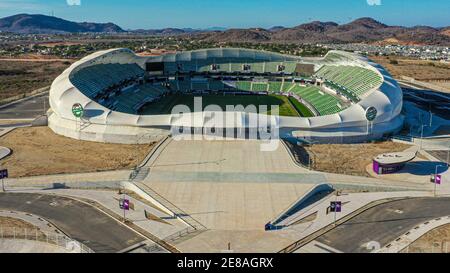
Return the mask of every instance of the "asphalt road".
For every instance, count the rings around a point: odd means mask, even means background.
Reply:
[[[390,202],[377,206],[366,211],[318,238],[315,240],[347,253],[358,253],[371,252],[367,248],[367,243],[372,241],[379,242],[383,247],[416,226],[429,220],[445,216],[450,215],[450,198],[415,198]]]
[[[0,193],[0,210],[14,210],[34,214],[49,220],[73,239],[83,243],[96,252],[105,253],[116,252],[123,249],[145,240],[144,238],[93,207],[78,201],[68,198],[50,195],[35,194],[29,193]]]
[[[0,119],[33,119],[39,116],[44,114],[49,107],[49,101],[48,94],[43,94],[41,95],[24,100],[3,108],[0,108]]]

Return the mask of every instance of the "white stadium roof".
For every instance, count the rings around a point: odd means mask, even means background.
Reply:
[[[356,127],[360,128],[367,127],[366,110],[374,106],[378,113],[372,125],[379,125],[376,130],[391,130],[389,123],[399,118],[402,107],[402,92],[398,84],[386,70],[381,66],[368,60],[367,58],[347,52],[331,51],[335,55],[342,56],[341,60],[333,62],[326,58],[304,58],[248,49],[218,48],[168,54],[160,56],[139,57],[127,49],[113,49],[97,52],[77,61],[56,78],[51,87],[50,94],[50,103],[54,120],[59,120],[55,127],[73,128],[63,123],[77,122],[72,112],[72,105],[79,102],[84,108],[87,115],[85,116],[86,122],[100,126],[160,127],[173,125],[204,124],[209,123],[206,117],[209,113],[202,113],[186,114],[181,116],[163,115],[134,115],[111,110],[91,99],[73,85],[70,79],[71,75],[82,68],[98,64],[118,63],[123,64],[138,64],[141,68],[145,68],[145,63],[149,62],[186,61],[194,59],[201,59],[223,57],[254,58],[264,60],[282,60],[313,64],[317,67],[327,64],[362,66],[375,72],[382,77],[383,81],[381,85],[375,88],[363,96],[361,101],[338,113],[330,115],[306,118],[296,117],[276,117],[271,120],[281,128],[292,128],[298,130],[307,130],[318,131],[325,129],[322,133],[329,131],[338,135],[345,134],[346,129],[350,132]],[[227,120],[219,125],[225,127],[249,127],[249,119],[255,118],[241,113],[239,118],[232,123]],[[236,113],[225,113],[227,117]]]

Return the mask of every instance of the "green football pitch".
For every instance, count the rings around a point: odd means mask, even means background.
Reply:
[[[278,109],[280,116],[286,116],[295,117],[297,116],[310,117],[314,115],[311,111],[296,100],[294,102],[287,97],[276,95],[207,95],[197,96],[186,94],[173,94],[164,97],[159,101],[145,105],[139,112],[140,115],[152,115],[171,114],[173,108],[178,105],[187,105],[191,111],[195,111],[194,106],[194,97],[201,97],[203,110],[208,106],[213,105],[219,106],[222,110],[226,110],[226,106],[234,106],[241,105],[244,107],[254,105],[258,113],[271,114],[271,107],[274,106]],[[267,106],[267,111],[260,111],[259,106]]]

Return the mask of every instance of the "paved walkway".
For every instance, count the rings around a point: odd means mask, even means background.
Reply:
[[[297,253],[341,253],[343,252],[332,247],[322,243],[315,240],[307,244],[297,251]]]
[[[24,99],[21,99],[0,107],[0,119],[10,120],[15,119],[20,120],[29,119],[33,119],[41,115],[45,114],[49,107],[49,100],[48,93],[41,93],[29,97]]]
[[[215,172],[226,173],[230,172],[235,173],[309,173],[309,170],[298,167],[292,160],[282,143],[279,143],[278,148],[272,152],[261,152],[262,141],[255,141],[251,140],[243,141],[235,140],[231,141],[227,140],[207,141],[177,141],[173,140],[165,149],[164,152],[160,154],[157,161],[152,164],[152,171],[178,172],[213,173]]]
[[[0,253],[70,253],[70,251],[65,248],[56,246],[57,245],[49,244],[43,242],[27,240],[7,239],[0,239]]]
[[[65,174],[51,175],[38,176],[19,178],[10,178],[5,181],[7,185],[14,186],[20,186],[24,187],[33,186],[39,187],[46,186],[52,186],[53,184],[76,183],[80,183],[84,182],[93,184],[93,187],[96,187],[94,183],[100,183],[105,182],[112,183],[120,181],[128,180],[131,170],[119,170],[117,171],[108,171],[88,173]]]
[[[7,134],[16,128],[11,127],[7,126],[9,127],[1,128],[0,129],[0,138]]]

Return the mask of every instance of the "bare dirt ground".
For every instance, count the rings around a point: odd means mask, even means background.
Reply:
[[[430,83],[441,87],[450,90],[450,79],[447,81],[429,81]]]
[[[402,57],[387,56],[370,56],[370,59],[380,64],[384,67],[396,78],[400,78],[400,76],[405,76],[414,78],[420,81],[450,81],[450,65],[442,63],[438,61],[421,60]],[[394,63],[398,61],[398,64]]]
[[[37,227],[23,220],[9,217],[0,216],[0,229],[2,233],[1,236],[9,238],[20,236],[26,236],[29,238],[44,239],[46,238],[44,233],[40,231]]]
[[[366,170],[366,166],[371,163],[373,158],[380,154],[403,151],[412,146],[404,144],[391,142],[379,142],[377,143],[355,144],[329,144],[313,145],[309,147],[306,147],[307,152],[309,153],[313,162],[313,169],[318,171],[342,174],[364,176],[369,176]]]
[[[449,225],[445,225],[437,228],[429,232],[414,242],[407,248],[401,252],[408,253],[450,253],[450,223]]]
[[[0,138],[0,146],[4,146],[10,148],[13,153],[7,158],[0,162],[0,168],[8,168],[11,178],[30,176],[72,173],[101,171],[121,169],[131,169],[140,163],[150,151],[155,143],[143,145],[132,145],[108,144],[75,140],[54,134],[48,127],[30,127],[17,129]]]
[[[8,228],[27,229],[34,229],[37,228],[33,225],[23,220],[9,217],[0,216],[0,227],[4,228]]]
[[[66,69],[70,65],[72,61],[68,60],[64,61],[48,61],[42,62],[31,59],[29,60],[0,60],[0,101],[7,98],[28,93],[34,90],[50,85],[54,79]]]

